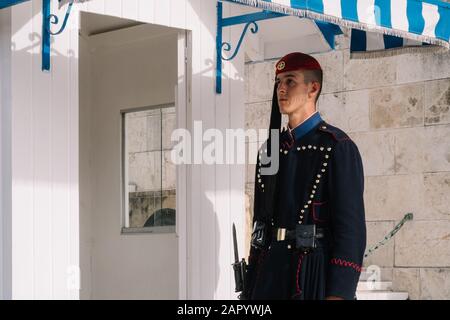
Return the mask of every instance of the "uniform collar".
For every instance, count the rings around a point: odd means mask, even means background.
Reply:
[[[293,129],[289,129],[289,125],[287,126],[289,131],[295,138],[295,140],[297,140],[304,136],[321,122],[322,122],[322,119],[318,111],[314,113],[308,118],[298,125]]]

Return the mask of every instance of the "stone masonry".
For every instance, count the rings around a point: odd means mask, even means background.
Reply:
[[[368,60],[350,60],[348,33],[336,38],[336,51],[314,55],[324,68],[324,85],[318,104],[318,109],[325,120],[347,132],[358,146],[363,159],[365,176],[365,202],[368,236],[367,249],[379,241],[409,212],[414,213],[414,220],[406,223],[393,239],[365,260],[364,267],[375,265],[381,268],[381,280],[392,281],[394,290],[407,291],[411,299],[450,299],[450,52],[438,53],[412,53]],[[246,104],[246,128],[268,128],[276,60],[248,63],[245,68]],[[248,164],[246,182],[247,237],[246,242],[248,253],[253,209],[253,196],[255,165]],[[247,141],[260,145],[264,141]]]

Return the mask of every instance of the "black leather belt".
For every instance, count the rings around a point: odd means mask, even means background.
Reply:
[[[296,230],[294,229],[278,228],[272,228],[272,241],[296,240]],[[321,228],[316,228],[316,232],[315,237],[317,239],[321,239],[325,237],[325,229]]]

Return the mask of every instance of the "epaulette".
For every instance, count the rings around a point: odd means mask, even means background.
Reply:
[[[329,124],[324,121],[317,127],[319,131],[327,133],[336,141],[351,140],[349,136],[343,131],[340,129]]]

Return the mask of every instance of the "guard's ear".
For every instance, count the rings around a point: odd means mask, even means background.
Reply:
[[[311,81],[308,85],[308,97],[311,98],[315,98],[319,93],[321,85],[320,84],[318,81]]]

